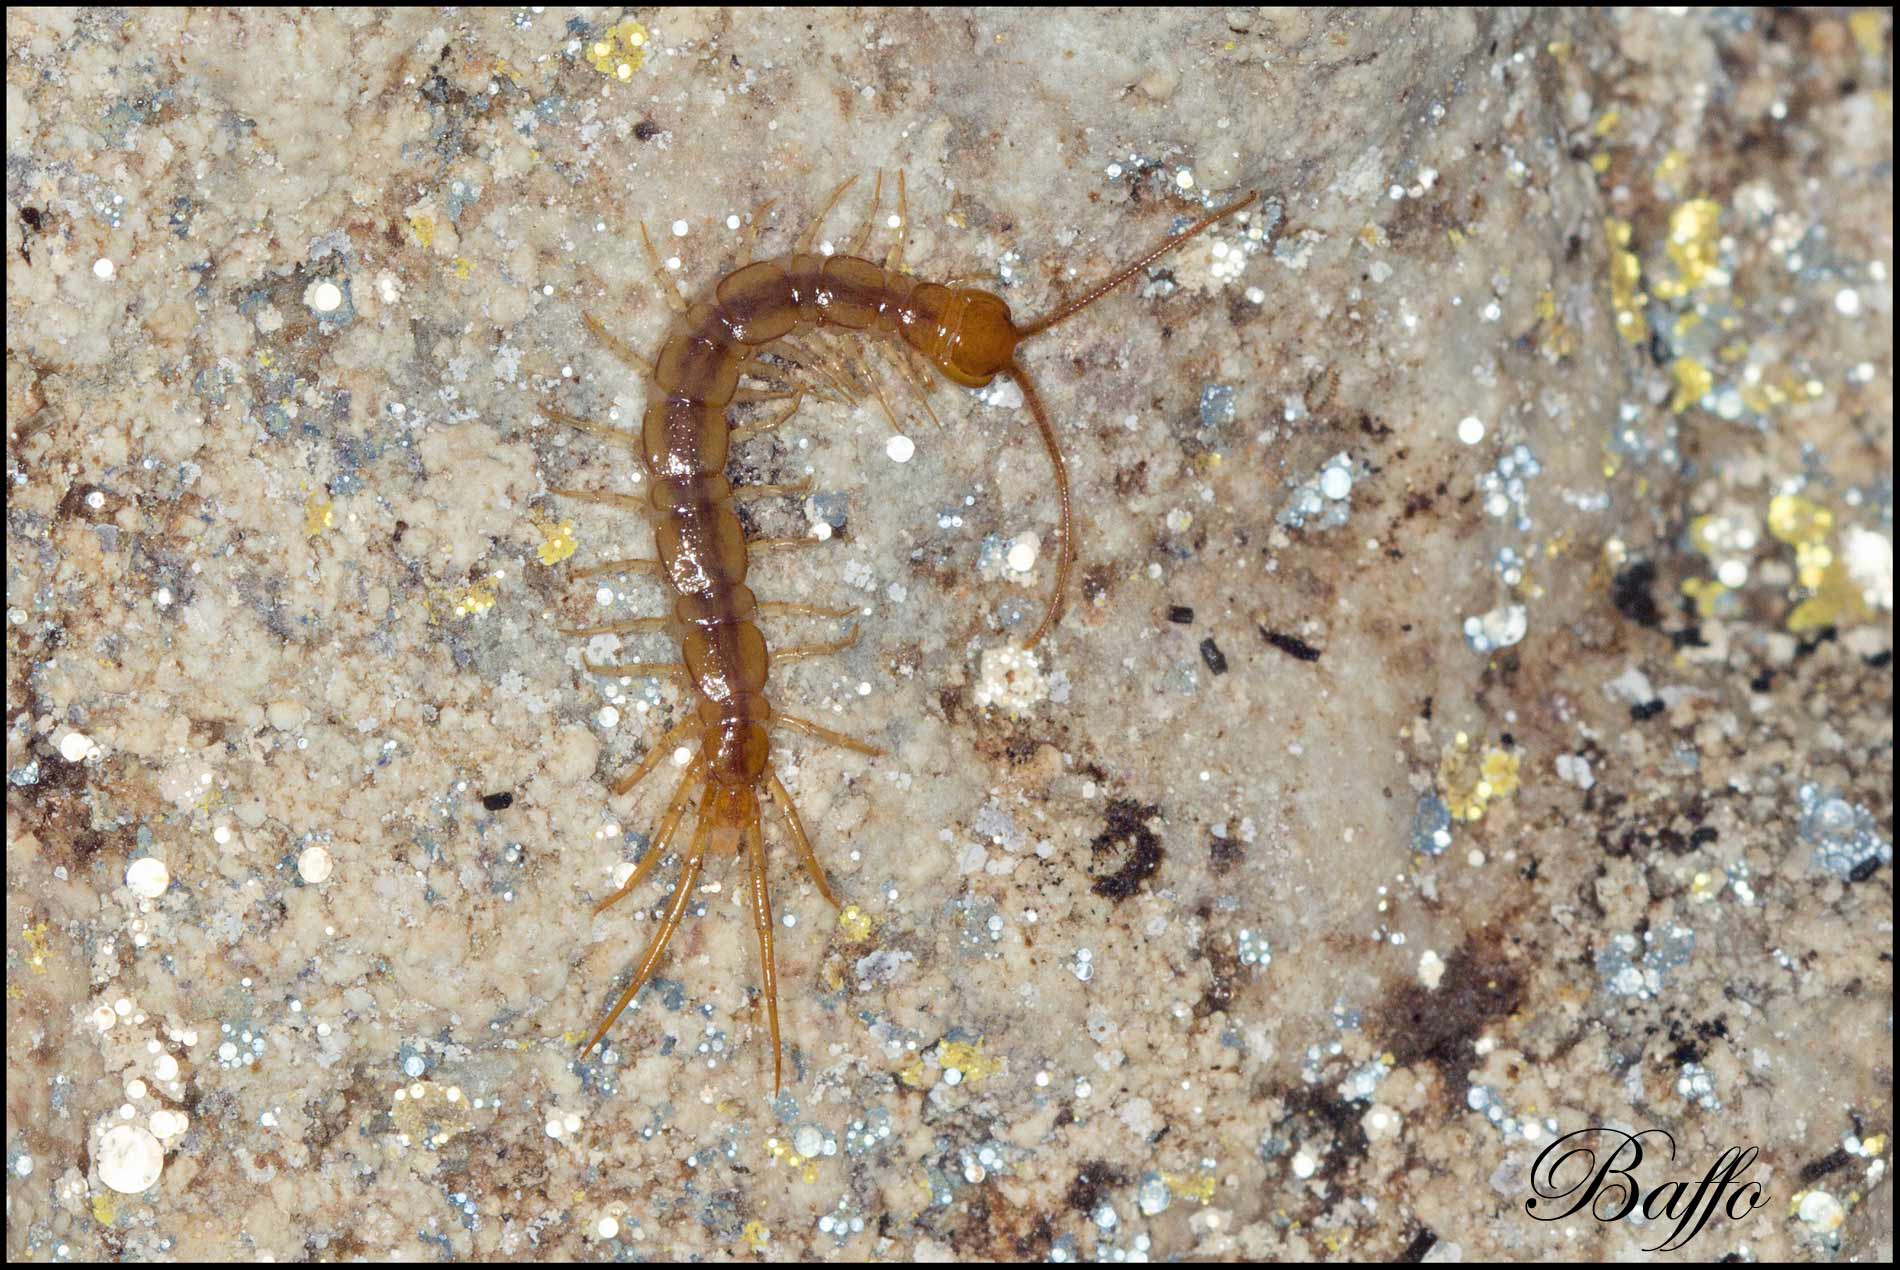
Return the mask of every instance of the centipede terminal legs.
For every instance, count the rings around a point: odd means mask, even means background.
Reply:
[[[669,801],[667,808],[643,858],[620,888],[594,906],[592,914],[597,916],[633,892],[664,855],[683,816],[685,808],[704,773],[706,763],[704,759],[696,759],[687,769]]]
[[[773,1046],[775,1090],[782,1084],[782,1055],[778,1014],[772,912],[766,878],[766,866],[762,830],[758,819],[754,817],[747,825],[745,843],[750,866],[750,900],[760,951],[761,991],[766,1003]]]
[[[671,900],[660,925],[647,946],[635,975],[612,1009],[580,1052],[583,1059],[600,1041],[651,976],[665,947],[677,929],[689,903],[702,866],[711,826],[707,808],[703,806]]]
[[[698,720],[689,715],[685,720],[670,730],[654,743],[640,763],[611,787],[611,792],[616,796],[625,795],[657,767],[686,737],[698,730],[700,726]]]
[[[835,908],[841,907],[829,884],[796,810],[796,805],[775,772],[769,772],[769,785],[775,805],[779,811],[799,851],[805,867],[823,898]]]

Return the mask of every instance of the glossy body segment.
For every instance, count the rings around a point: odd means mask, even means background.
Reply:
[[[790,254],[745,264],[720,278],[697,304],[678,296],[641,227],[649,256],[677,315],[648,374],[647,404],[637,442],[598,424],[550,414],[637,450],[649,482],[647,498],[560,491],[611,505],[638,504],[652,522],[657,558],[611,561],[578,573],[654,567],[674,592],[671,620],[646,618],[573,633],[629,633],[665,624],[680,642],[679,661],[604,668],[615,672],[638,669],[683,674],[698,698],[693,716],[673,729],[613,791],[623,794],[658,765],[672,744],[697,733],[699,742],[646,855],[625,883],[594,910],[598,913],[633,892],[679,833],[695,790],[700,803],[673,897],[627,988],[581,1052],[592,1050],[652,975],[689,902],[707,851],[744,855],[761,957],[761,986],[773,1042],[776,1090],[782,1069],[761,804],[772,801],[824,898],[837,905],[789,795],[771,766],[770,729],[780,727],[876,756],[877,750],[807,721],[775,713],[765,694],[773,655],[757,622],[765,610],[748,584],[748,545],[724,471],[731,443],[729,406],[778,395],[739,388],[742,376],[770,370],[757,351],[813,327],[828,327],[900,343],[956,384],[981,388],[1001,372],[1018,381],[1054,468],[1059,504],[1056,593],[1029,644],[1039,642],[1059,617],[1071,558],[1071,511],[1066,468],[1041,398],[1014,358],[1018,343],[1083,309],[1152,260],[1252,201],[1253,196],[1208,215],[1083,296],[1036,323],[1017,328],[1003,299],[987,292],[920,281],[900,269],[905,194],[899,174],[899,236],[883,266],[852,252],[825,256],[811,250],[819,224],[815,222]],[[852,641],[780,650],[782,661],[837,651]],[[781,614],[838,615],[809,605],[775,605]],[[638,358],[590,319],[589,324],[631,362]],[[854,248],[869,239],[869,216]],[[834,190],[826,213],[849,185]]]

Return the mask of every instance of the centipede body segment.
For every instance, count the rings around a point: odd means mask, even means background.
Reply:
[[[1004,300],[986,290],[928,282],[903,271],[905,188],[899,173],[897,237],[881,265],[863,256],[879,197],[847,253],[824,255],[813,250],[819,227],[852,182],[840,184],[790,254],[743,264],[719,278],[696,303],[682,298],[646,242],[646,250],[675,319],[657,357],[649,364],[591,316],[587,326],[647,381],[647,404],[638,436],[546,407],[546,416],[636,451],[646,476],[644,497],[562,488],[552,494],[642,512],[654,532],[654,556],[603,562],[576,573],[655,571],[674,593],[671,614],[567,631],[575,636],[667,631],[680,649],[677,661],[586,666],[605,675],[671,675],[692,687],[696,708],[612,788],[627,793],[678,746],[697,741],[642,860],[622,886],[595,908],[597,914],[631,894],[690,825],[674,891],[628,985],[580,1052],[589,1053],[651,977],[683,918],[708,854],[742,855],[760,956],[760,983],[773,1043],[775,1092],[783,1078],[763,818],[769,800],[822,896],[838,905],[791,798],[772,766],[771,732],[784,729],[876,757],[875,747],[775,709],[765,695],[771,663],[841,651],[857,637],[773,649],[759,626],[761,617],[841,618],[849,611],[760,601],[746,581],[753,551],[811,545],[815,540],[747,540],[734,506],[738,497],[802,492],[796,487],[733,488],[723,474],[736,430],[727,413],[737,405],[784,401],[779,413],[745,432],[778,426],[792,417],[803,397],[779,363],[760,359],[770,345],[788,350],[809,371],[807,391],[853,400],[871,394],[889,412],[882,388],[858,359],[813,354],[806,346],[814,336],[866,336],[889,350],[897,375],[921,395],[917,360],[955,384],[976,388],[1004,373],[1019,385],[1053,466],[1059,511],[1054,592],[1028,646],[1046,637],[1060,616],[1072,557],[1072,509],[1066,467],[1042,399],[1014,355],[1019,343],[1084,309],[1160,256],[1255,200],[1249,196],[1210,213],[1044,318],[1017,327]],[[742,387],[748,377],[768,387]]]

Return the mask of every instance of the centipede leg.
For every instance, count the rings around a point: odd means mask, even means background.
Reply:
[[[745,835],[750,871],[752,912],[760,948],[761,990],[766,1003],[774,1056],[774,1094],[778,1094],[782,1081],[782,1061],[776,985],[776,972],[773,942],[773,921],[766,876],[766,865],[762,834],[756,802],[752,802],[751,816]]]
[[[851,648],[859,642],[860,632],[854,627],[849,634],[841,639],[824,644],[798,646],[772,651],[770,655],[772,662],[780,664],[837,653]]]
[[[599,902],[591,912],[597,916],[633,892],[666,852],[683,816],[687,802],[705,769],[706,761],[702,754],[688,769],[671,798],[657,830],[645,854],[634,871],[616,892]]]
[[[879,379],[859,355],[850,353],[850,364],[854,374],[869,386],[870,391],[877,401],[894,433],[902,436],[903,431],[888,400],[883,392]]]
[[[657,572],[663,570],[664,564],[661,560],[653,558],[629,558],[601,562],[574,570],[568,576],[577,580],[601,575],[638,572]]]
[[[910,359],[915,356],[907,344],[899,342],[891,359],[899,375],[906,383],[936,429],[942,432],[943,424],[936,415],[929,401],[928,376],[922,384],[914,375]]]
[[[880,168],[876,172],[873,199],[868,209],[864,223],[858,235],[853,241],[847,253],[852,256],[862,256],[864,249],[868,243],[874,228],[877,209],[881,201],[882,179],[882,172]]]
[[[839,619],[854,616],[858,610],[847,608],[829,608],[797,603],[766,601],[760,601],[757,605],[758,613],[767,616],[802,616],[835,619]]]
[[[833,893],[796,810],[795,804],[776,773],[768,768],[769,787],[775,804],[785,820],[789,832],[806,868],[822,897],[836,909],[842,906]]]
[[[626,794],[671,754],[681,738],[701,726],[697,719],[689,715],[687,719],[670,730],[654,743],[642,760],[630,773],[616,781],[611,787],[612,795],[619,796]]]
[[[688,311],[688,304],[676,283],[664,266],[651,242],[646,226],[640,222],[640,233],[649,262],[664,298],[674,313],[682,315]]]
[[[632,981],[592,1037],[581,1049],[579,1057],[583,1059],[603,1037],[651,976],[666,945],[677,929],[688,905],[701,867],[710,827],[702,810],[673,896],[660,926],[650,941]]]
[[[883,757],[884,751],[844,734],[832,730],[804,719],[775,712],[772,719],[773,725],[873,757]]]
[[[900,168],[897,173],[897,186],[896,237],[886,257],[885,267],[888,272],[901,272],[908,222],[907,213],[906,178],[904,169]]]
[[[583,657],[582,664],[588,672],[608,677],[659,677],[668,676],[680,679],[690,680],[690,674],[685,664],[674,662],[636,662],[609,664],[600,664]]]
[[[650,507],[648,500],[642,497],[605,491],[597,491],[574,488],[550,486],[548,492],[552,495],[644,514]]]
[[[833,190],[823,208],[813,220],[799,240],[796,250],[798,254],[810,254],[813,250],[823,221],[835,207],[844,194],[858,178],[854,175],[848,178]]]
[[[776,417],[760,422],[732,427],[728,444],[734,445],[775,429],[787,422],[796,414],[803,400],[803,392],[795,395],[789,406]]]
[[[765,484],[734,487],[733,493],[736,498],[760,498],[787,495],[806,495],[812,490],[812,482],[809,477],[797,482],[786,484]]]
[[[667,629],[673,620],[670,616],[654,616],[628,619],[617,622],[592,626],[569,628],[556,628],[562,636],[574,638],[589,638],[600,635],[618,635],[647,633]]]
[[[737,259],[742,263],[756,259],[755,251],[758,235],[767,214],[776,203],[776,198],[764,200],[752,213],[749,220],[742,231]]]
[[[626,431],[569,414],[556,408],[544,405],[537,405],[537,411],[551,420],[601,438],[611,443],[639,453],[643,448],[639,437]]]
[[[653,363],[637,352],[614,334],[600,321],[584,310],[581,315],[584,326],[620,360],[629,367],[650,377],[654,371]]]
[[[800,370],[816,377],[818,387],[828,390],[831,399],[847,405],[856,405],[859,398],[841,372],[833,366],[825,353],[784,339],[781,346],[798,360]]]
[[[741,388],[734,391],[730,404],[746,404],[769,401],[790,399],[800,396],[796,390],[756,389]]]

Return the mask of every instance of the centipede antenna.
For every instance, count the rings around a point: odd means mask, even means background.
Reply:
[[[1068,477],[1056,435],[1033,383],[1016,362],[1012,361],[1005,369],[1021,388],[1052,465],[1058,494],[1059,512],[1056,547],[1056,578],[1053,592],[1041,623],[1022,647],[1033,648],[1052,628],[1062,612],[1071,563],[1072,507]]]
[[[1063,304],[1052,314],[1017,330],[1018,339],[1024,339],[1056,325],[1098,300],[1157,259],[1189,240],[1220,220],[1251,205],[1260,195],[1250,192],[1246,197],[1211,212],[1180,233],[1170,236],[1104,281],[1086,291],[1080,298]]]

